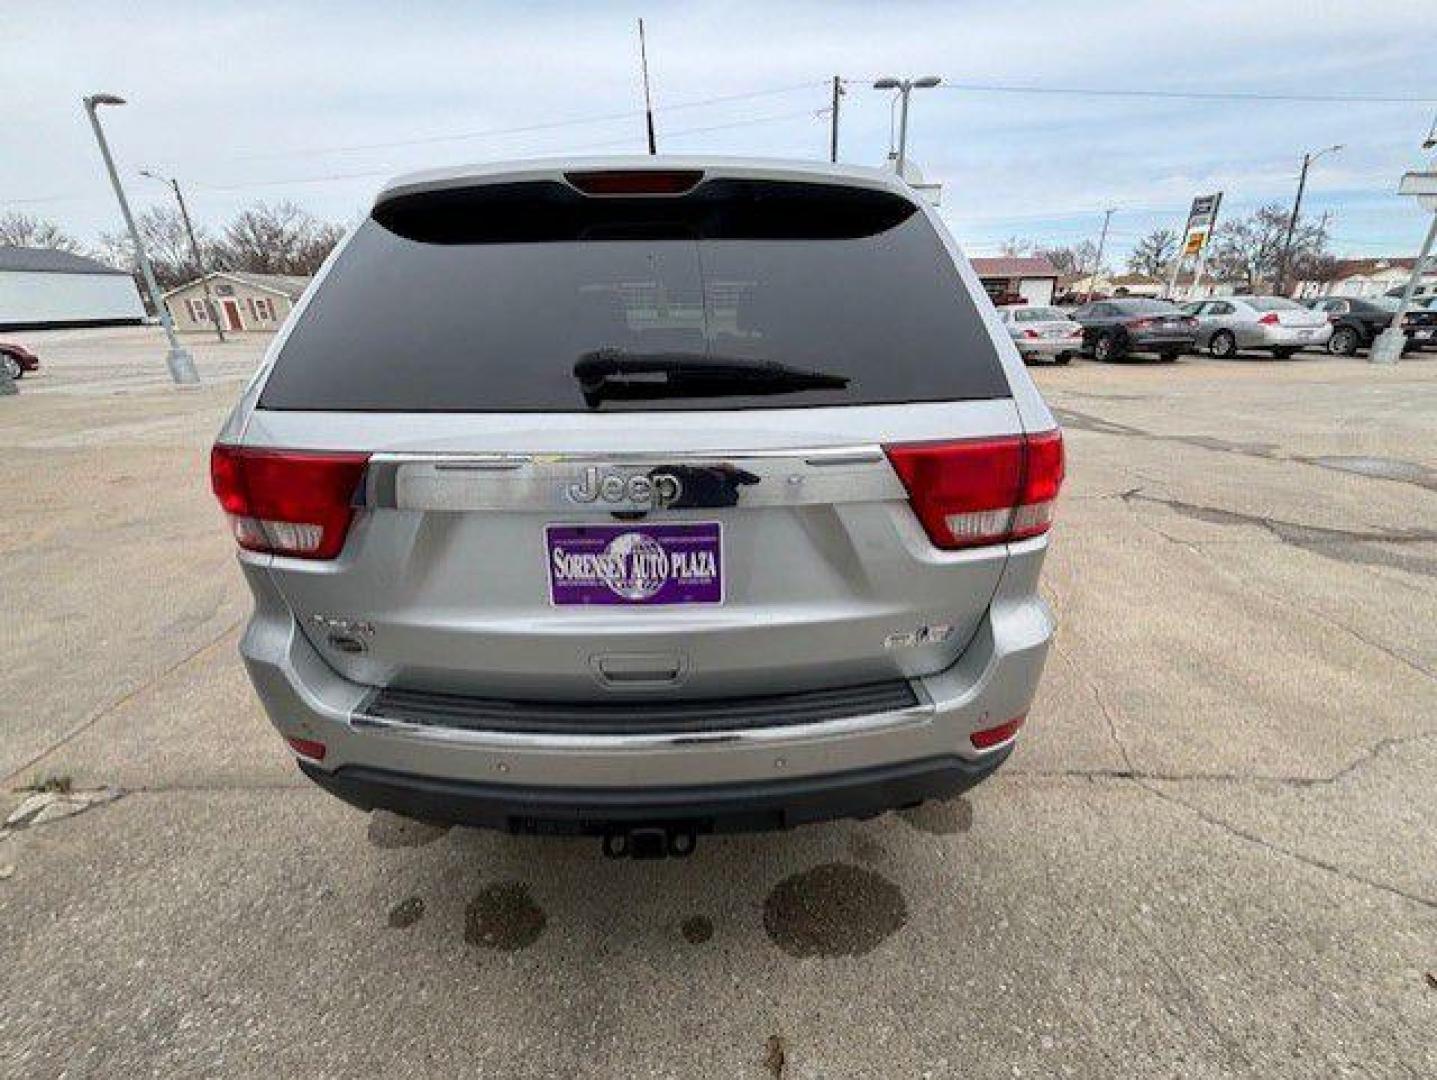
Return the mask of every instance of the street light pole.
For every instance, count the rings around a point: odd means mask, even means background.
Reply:
[[[1298,186],[1292,210],[1287,227],[1277,273],[1274,291],[1278,296],[1283,294],[1290,263],[1291,248],[1298,219],[1306,181],[1310,165],[1323,155],[1340,150],[1343,147],[1339,144],[1325,148],[1314,153],[1304,153]]]
[[[166,360],[172,381],[179,385],[194,385],[200,382],[192,356],[179,342],[171,319],[162,298],[97,115],[97,108],[104,105],[124,105],[124,99],[112,94],[101,93],[84,97],[82,101],[98,144],[125,221],[133,242],[143,278],[169,343],[169,350]]]
[[[1421,205],[1433,215],[1421,249],[1410,274],[1399,305],[1386,329],[1377,337],[1369,351],[1369,361],[1373,363],[1396,364],[1407,342],[1403,323],[1412,306],[1412,300],[1437,237],[1437,172],[1405,174],[1398,193],[1417,196]]]
[[[832,80],[831,128],[830,133],[830,161],[836,164],[838,152],[840,100],[844,92],[841,76],[835,75]]]
[[[180,186],[176,178],[160,176],[147,170],[141,170],[141,175],[169,184],[174,192],[187,234],[196,272],[201,283],[207,309],[219,341],[224,344],[225,338],[217,306],[212,295],[207,274],[195,233]]]
[[[1104,212],[1104,219],[1094,265],[1088,276],[1088,285],[1083,303],[1087,304],[1091,300],[1094,289],[1095,277],[1100,268],[1111,216],[1115,212],[1115,208],[1107,208]]]
[[[939,85],[942,78],[935,76],[927,76],[916,79],[899,79],[892,77],[881,78],[873,84],[876,89],[897,89],[900,93],[900,117],[896,169],[899,176],[904,177],[906,162],[906,148],[910,94],[913,89],[933,88]]]

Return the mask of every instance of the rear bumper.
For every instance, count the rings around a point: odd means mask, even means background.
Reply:
[[[1196,333],[1180,334],[1150,334],[1130,332],[1128,339],[1128,350],[1139,352],[1186,350],[1194,348],[1196,343]]]
[[[1025,340],[1015,339],[1015,343],[1023,359],[1052,359],[1066,355],[1075,355],[1082,350],[1082,338],[1068,338]]]
[[[618,828],[661,823],[703,833],[766,831],[843,818],[867,818],[891,809],[961,794],[987,777],[1007,759],[1011,746],[978,761],[942,758],[813,777],[697,787],[563,788],[484,783],[412,775],[354,765],[329,772],[300,760],[301,771],[330,793],[363,810],[383,809],[426,821],[484,827],[519,833],[602,834]]]
[[[1332,335],[1332,327],[1328,325],[1319,327],[1305,328],[1258,325],[1256,339],[1257,347],[1298,347],[1307,346],[1320,347],[1325,345]]]
[[[306,773],[339,796],[360,805],[449,820],[514,827],[515,819],[574,821],[644,819],[690,802],[714,803],[700,817],[748,820],[740,807],[745,799],[759,799],[755,828],[879,811],[969,787],[997,767],[1011,746],[976,750],[969,736],[1029,712],[1054,629],[1051,613],[1036,589],[1047,538],[1014,544],[988,612],[961,657],[945,671],[910,680],[916,701],[912,706],[832,720],[720,731],[619,734],[539,733],[378,723],[364,711],[373,691],[338,675],[311,647],[261,563],[243,562],[257,606],[241,643],[241,653],[269,718],[285,737],[319,741],[325,748],[323,763],[302,762]]]

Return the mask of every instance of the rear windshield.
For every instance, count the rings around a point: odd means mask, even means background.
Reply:
[[[1121,313],[1130,314],[1164,314],[1175,313],[1179,310],[1169,301],[1142,299],[1112,301],[1114,305]]]
[[[1304,310],[1302,306],[1290,299],[1279,297],[1246,297],[1242,298],[1251,308],[1260,311]]]
[[[1065,321],[1068,317],[1058,309],[1046,307],[1038,307],[1034,308],[1020,308],[1014,310],[1014,321],[1021,322]]]
[[[1010,391],[983,321],[931,224],[909,201],[889,193],[813,184],[714,180],[679,198],[591,198],[556,182],[512,184],[400,198],[379,208],[342,252],[282,348],[260,399],[262,409],[355,411],[626,411],[850,405],[1008,397]],[[574,366],[597,355],[625,362],[777,366],[802,372],[802,378],[691,378],[641,374],[663,382],[657,391],[634,395],[584,394]]]

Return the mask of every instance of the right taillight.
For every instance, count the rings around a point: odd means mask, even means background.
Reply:
[[[1064,458],[1061,431],[1055,430],[1029,435],[889,446],[884,448],[907,492],[912,507],[933,545],[943,549],[967,548],[1032,537],[1046,532],[1051,524],[1055,502],[1063,480]]]
[[[1280,324],[1280,319],[1276,312],[1268,312],[1262,316],[1256,321],[1260,324],[1270,326],[1275,326]]]
[[[354,498],[367,466],[368,454],[252,449],[220,444],[212,448],[211,473],[213,491],[230,520],[237,543],[248,550],[308,559],[334,559],[342,549],[353,515]]]

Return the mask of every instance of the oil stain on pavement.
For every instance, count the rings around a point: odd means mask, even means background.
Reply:
[[[877,872],[844,863],[827,863],[789,877],[777,885],[765,900],[763,922],[769,937],[783,952],[798,958],[865,955],[906,924],[908,916],[905,899],[897,886]]]
[[[689,944],[702,944],[707,942],[713,937],[714,927],[712,920],[702,915],[694,915],[684,920],[681,926],[681,934]]]
[[[376,847],[387,849],[422,846],[433,842],[449,831],[449,826],[427,823],[403,817],[384,810],[374,810],[371,815],[367,833],[369,842]]]
[[[388,917],[388,924],[391,928],[400,929],[405,929],[412,926],[422,918],[425,910],[424,901],[419,897],[410,897],[401,901],[389,910]]]
[[[971,804],[963,797],[944,800],[931,800],[912,808],[900,811],[899,815],[910,827],[935,835],[952,835],[969,832],[973,822],[973,812]]]
[[[466,907],[464,937],[469,944],[502,951],[515,951],[529,947],[541,936],[547,924],[547,914],[535,903],[526,884],[512,881],[498,883],[487,887],[474,897]]]

